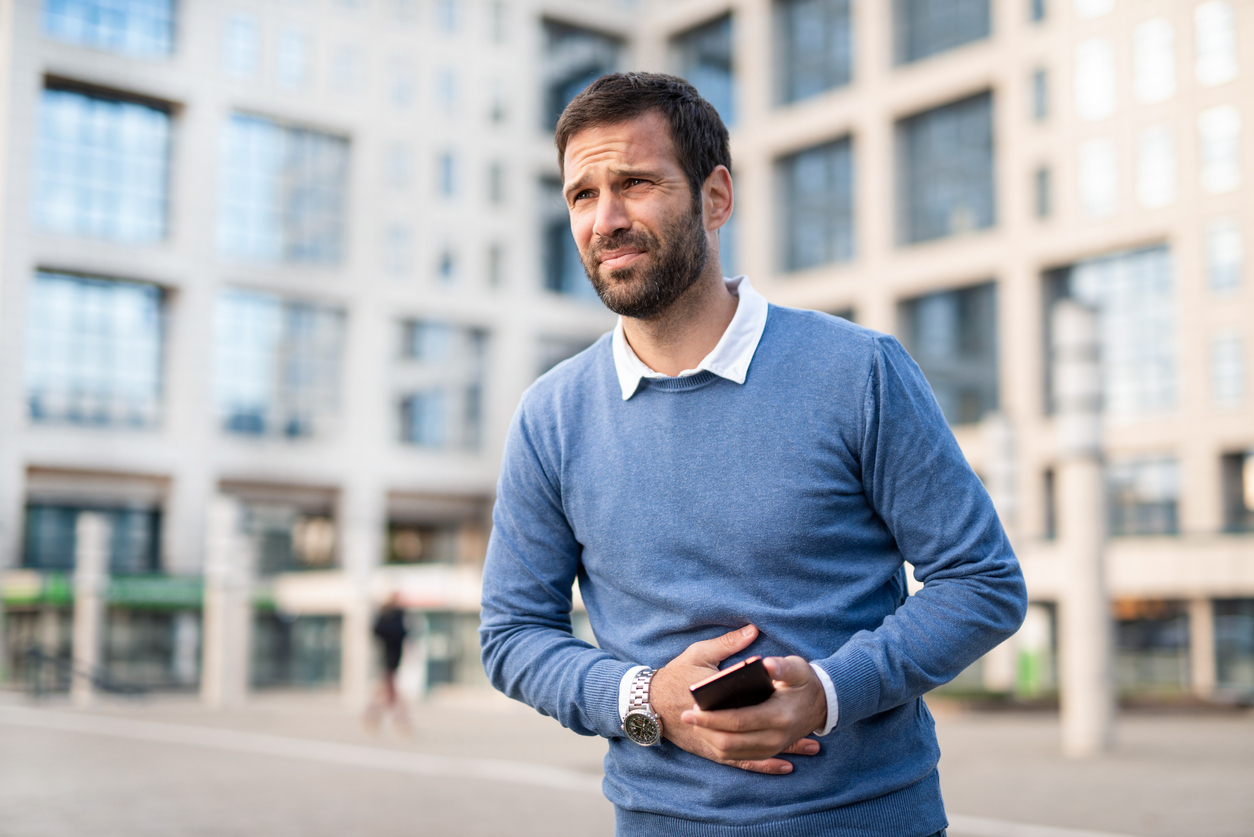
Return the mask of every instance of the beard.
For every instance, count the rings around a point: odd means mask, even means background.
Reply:
[[[601,301],[614,313],[632,319],[653,319],[662,314],[697,281],[706,268],[710,252],[701,212],[698,207],[663,223],[660,238],[645,229],[621,230],[589,247],[581,256],[585,271]],[[634,264],[605,272],[600,267],[600,254],[628,246],[651,256],[642,264]]]

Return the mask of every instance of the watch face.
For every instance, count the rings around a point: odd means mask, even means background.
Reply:
[[[656,719],[643,712],[637,711],[628,714],[624,721],[624,729],[629,739],[638,744],[646,746],[656,744],[660,740],[661,734],[660,726]]]

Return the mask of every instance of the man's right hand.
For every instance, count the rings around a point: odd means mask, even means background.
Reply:
[[[722,759],[716,756],[712,747],[701,738],[693,726],[681,720],[681,714],[695,706],[689,686],[717,673],[719,663],[749,646],[759,634],[755,626],[750,625],[718,637],[692,644],[681,654],[655,673],[650,684],[650,705],[661,718],[664,736],[678,747],[707,759],[749,771],[777,775],[789,774],[794,767],[787,760],[775,757],[756,760],[739,761]],[[819,742],[810,738],[802,738],[778,754],[813,755],[819,751]]]

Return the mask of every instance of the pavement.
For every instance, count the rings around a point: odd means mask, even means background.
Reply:
[[[188,697],[106,699],[83,711],[58,698],[34,702],[21,695],[0,692],[0,836],[21,837],[189,835],[210,836],[488,835],[609,837],[613,832],[613,810],[599,793],[604,741],[574,735],[543,716],[488,691],[456,690],[439,693],[413,708],[410,733],[386,726],[371,733],[330,694],[257,695],[241,708],[210,711]],[[1060,757],[1057,715],[1041,712],[979,713],[931,700],[942,749],[941,776],[953,837],[1246,837],[1254,833],[1254,712],[1127,715],[1119,723],[1116,749],[1109,755],[1084,762]]]

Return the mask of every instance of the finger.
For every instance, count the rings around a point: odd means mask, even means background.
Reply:
[[[794,766],[784,759],[774,758],[769,759],[730,761],[723,761],[722,763],[744,770],[757,773],[772,775],[785,775],[792,772]]]
[[[783,750],[780,754],[799,755],[815,755],[820,751],[821,747],[820,743],[813,739],[806,738],[798,741]]]
[[[769,657],[764,659],[763,663],[772,680],[777,681],[777,688],[785,686],[795,687],[805,685],[815,675],[808,662],[798,656],[792,655],[787,657]]]
[[[681,720],[690,725],[707,729],[730,732],[749,732],[770,729],[777,729],[786,724],[786,720],[782,717],[777,705],[771,704],[761,704],[753,707],[707,711],[695,707],[684,711],[681,715]]]
[[[686,663],[696,666],[716,667],[718,663],[749,646],[756,639],[758,632],[755,626],[747,625],[743,627],[712,639],[696,642],[689,646],[680,656]]]

